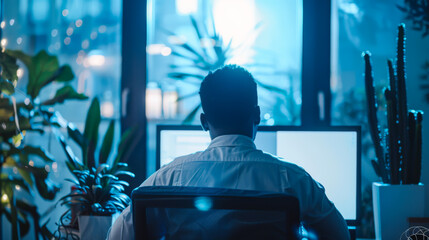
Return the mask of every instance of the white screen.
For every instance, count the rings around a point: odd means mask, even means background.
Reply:
[[[261,131],[257,133],[255,141],[257,148],[269,153],[285,158],[286,161],[297,164],[305,169],[313,178],[324,186],[328,197],[335,205],[345,219],[350,220],[356,219],[356,196],[357,192],[356,187],[357,175],[357,133],[352,131]],[[208,132],[196,130],[162,130],[160,136],[160,166],[170,163],[174,158],[196,152],[205,150],[210,143],[210,138]]]
[[[210,143],[210,138],[208,132],[201,131],[185,130],[165,130],[160,132],[160,165],[161,167],[171,162],[177,157],[190,154],[198,151],[202,151],[206,149]]]
[[[294,163],[302,167],[317,181],[325,187],[326,195],[335,205],[345,219],[356,219],[356,189],[357,173],[356,169],[357,163],[357,136],[356,132],[332,132],[282,131],[277,133],[277,155],[286,159],[286,161]]]

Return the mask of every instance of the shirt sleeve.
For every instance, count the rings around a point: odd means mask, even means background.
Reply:
[[[134,239],[133,216],[129,205],[119,216],[109,230],[107,238],[107,240],[123,240]],[[155,184],[156,173],[152,175],[141,184],[141,186],[151,186]]]
[[[119,240],[134,239],[134,234],[133,223],[132,214],[129,205],[120,215],[116,220],[113,225],[109,230],[107,237],[108,240]]]
[[[302,220],[308,224],[312,224],[321,220],[327,216],[336,209],[334,205],[328,198],[325,193],[325,188],[319,183],[314,180],[311,176],[308,175],[302,179],[301,184],[302,193],[301,200],[301,207],[300,205]]]

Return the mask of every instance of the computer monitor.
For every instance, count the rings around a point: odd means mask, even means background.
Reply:
[[[355,226],[359,220],[361,162],[360,153],[361,143],[359,126],[335,126],[323,128],[307,128],[296,126],[260,126],[255,139],[256,148],[281,157],[286,161],[302,166],[313,178],[324,186],[327,196],[335,205],[350,226]],[[157,125],[157,149],[156,153],[157,169],[171,162],[177,157],[205,150],[210,143],[209,133],[202,130],[200,126],[172,125]]]

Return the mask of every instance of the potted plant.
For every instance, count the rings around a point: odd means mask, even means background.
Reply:
[[[98,135],[99,124],[101,120],[100,115],[100,104],[96,97],[92,102],[87,115],[84,132],[82,133],[69,122],[65,126],[68,131],[69,136],[79,145],[82,151],[82,161],[74,155],[65,141],[64,137],[58,135],[64,149],[68,157],[67,166],[76,179],[66,179],[73,183],[72,191],[67,195],[60,199],[61,205],[66,205],[70,207],[63,217],[69,217],[71,226],[76,225],[78,219],[79,232],[86,234],[80,236],[81,239],[105,239],[113,220],[112,216],[116,213],[121,212],[129,203],[129,197],[124,193],[124,187],[129,184],[125,181],[119,179],[124,176],[134,177],[134,174],[128,171],[128,167],[125,162],[126,154],[132,145],[135,132],[135,129],[131,129],[123,134],[120,140],[116,156],[109,162],[109,156],[112,149],[114,134],[114,120],[111,120],[102,142],[101,147],[98,152],[98,158],[95,157]],[[64,228],[63,220],[60,227]],[[57,122],[64,122],[61,119]],[[61,235],[61,230],[57,232]]]
[[[44,200],[53,200],[60,188],[50,180],[48,170],[55,160],[44,148],[37,144],[26,141],[26,136],[30,134],[42,134],[51,129],[52,123],[49,117],[55,113],[52,107],[69,99],[84,100],[88,97],[78,93],[69,84],[75,77],[69,65],[60,65],[57,57],[50,55],[43,50],[32,56],[28,55],[20,51],[4,50],[0,52],[1,75],[0,80],[0,182],[1,191],[0,218],[4,215],[11,224],[11,239],[19,239],[28,233],[32,223],[36,240],[41,236],[45,239],[51,236],[50,232],[46,227],[46,223],[40,224],[41,217],[32,197],[36,192]],[[22,62],[26,67],[28,75],[28,83],[21,88],[15,88],[20,80],[17,73],[19,69],[18,60]],[[48,97],[40,94],[42,89],[52,86],[52,83],[61,84],[53,97]]]
[[[388,60],[389,86],[384,89],[384,96],[386,101],[387,119],[387,128],[382,129],[377,118],[377,101],[374,89],[374,83],[369,52],[364,53],[365,67],[365,84],[368,108],[368,119],[371,136],[375,146],[376,160],[371,160],[377,175],[381,178],[383,183],[373,183],[373,199],[376,239],[399,239],[401,235],[408,227],[407,218],[412,217],[423,217],[424,211],[424,186],[420,183],[422,150],[422,125],[423,111],[410,110],[407,105],[406,88],[405,57],[405,25],[401,24],[398,28],[397,49],[396,63],[394,67],[392,60]]]

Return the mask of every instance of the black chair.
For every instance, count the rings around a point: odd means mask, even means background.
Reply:
[[[135,239],[300,239],[299,235],[300,217],[299,203],[296,197],[281,193],[229,189],[211,188],[155,186],[156,187],[140,187],[132,192],[132,208]]]

